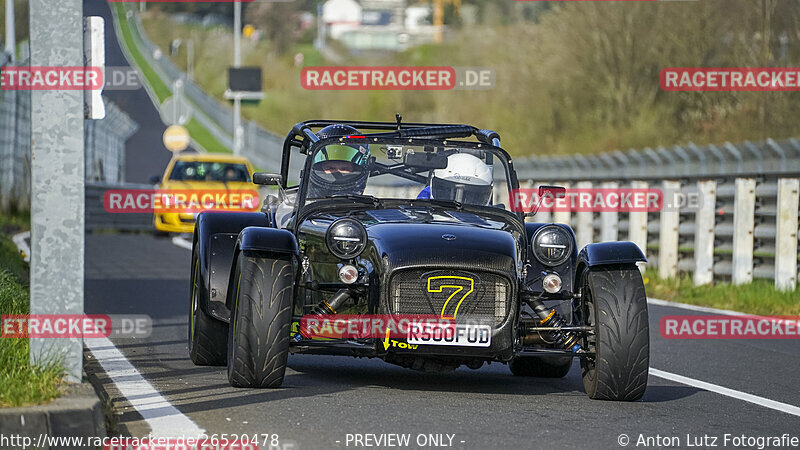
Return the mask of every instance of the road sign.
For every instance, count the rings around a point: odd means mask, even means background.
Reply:
[[[174,95],[164,100],[160,107],[160,114],[165,123],[172,125],[185,125],[192,119],[192,108],[183,92],[184,83],[182,79],[176,79],[173,84],[173,91]]]
[[[244,67],[238,68],[232,67],[228,69],[228,89],[234,92],[262,92],[262,71],[260,67]]]
[[[172,125],[166,129],[163,135],[163,143],[168,150],[172,152],[179,152],[185,150],[188,146],[190,142],[190,136],[187,130],[183,126],[177,125]]]
[[[252,25],[248,24],[243,27],[242,34],[244,37],[249,38],[254,34],[255,30],[255,29]]]

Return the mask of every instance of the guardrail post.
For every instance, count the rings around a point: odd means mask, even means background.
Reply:
[[[694,256],[695,263],[694,274],[694,284],[698,286],[711,283],[713,282],[714,244],[714,239],[716,192],[716,180],[704,180],[697,183],[697,187],[700,198],[700,204],[697,210],[695,221],[696,229],[695,233]]]
[[[660,217],[659,248],[659,260],[658,269],[659,277],[664,279],[671,278],[676,278],[678,273],[678,250],[679,234],[678,230],[679,224],[679,208],[675,203],[676,193],[680,192],[680,182],[676,181],[663,181],[662,185],[664,200]]]
[[[629,212],[629,221],[628,240],[636,244],[646,256],[647,254],[647,226],[648,214],[646,210],[642,211],[637,210]],[[631,182],[631,189],[644,190],[648,189],[648,184],[646,181],[636,180]],[[644,272],[644,265],[640,265],[640,270]]]
[[[606,204],[603,212],[600,213],[601,223],[601,242],[618,241],[618,212],[619,204],[613,208],[608,204]],[[603,182],[602,189],[614,190],[618,190],[619,184],[615,181]],[[608,202],[609,196],[608,195],[604,195],[604,196]]]
[[[732,284],[738,284],[750,283],[753,278],[753,262],[755,195],[756,181],[751,178],[736,178],[735,183],[734,208],[733,246],[732,263]]]
[[[576,214],[576,237],[579,251],[585,246],[593,242],[593,211],[578,211]],[[586,181],[576,183],[576,188],[580,190],[586,190],[591,189],[593,183]]]
[[[82,91],[70,90],[34,90],[31,94],[31,181],[31,255],[30,278],[30,314],[84,314],[84,201],[85,165],[84,132],[84,95]],[[84,66],[84,36],[82,14],[82,2],[78,0],[30,0],[30,66]],[[81,382],[83,362],[83,342],[81,337],[51,339],[33,336],[30,340],[30,360],[33,364],[57,361],[63,363],[68,381]]]
[[[795,290],[797,281],[798,253],[798,210],[800,199],[800,179],[783,178],[778,180],[776,237],[775,278],[775,285],[776,289],[787,291]]]
[[[556,208],[553,214],[553,221],[557,223],[561,223],[566,225],[570,225],[571,209],[571,204],[569,195],[564,199],[564,204],[567,205],[565,209]],[[569,194],[570,184],[565,182],[556,184],[567,189],[567,193]],[[561,204],[561,201],[557,202]]]

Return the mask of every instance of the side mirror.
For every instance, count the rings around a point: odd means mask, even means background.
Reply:
[[[154,175],[150,177],[149,181],[153,184],[159,184],[161,181],[161,176],[157,175]]]
[[[542,197],[548,196],[554,198],[562,198],[566,197],[566,187],[557,186],[543,185],[539,187],[538,194],[539,198],[544,198]]]
[[[275,186],[281,184],[283,180],[281,174],[276,174],[261,172],[253,174],[253,184],[268,186],[269,185]]]

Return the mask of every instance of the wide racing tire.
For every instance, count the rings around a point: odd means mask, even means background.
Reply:
[[[573,357],[564,358],[558,357],[516,356],[509,363],[509,367],[512,373],[517,376],[521,376],[547,378],[562,378],[568,374],[572,365]]]
[[[290,329],[292,318],[293,286],[294,282],[293,266],[292,261],[248,256],[240,252],[231,282],[233,299],[228,342],[227,372],[230,384],[235,387],[264,388],[275,388],[281,386],[284,377],[288,356]]]
[[[228,331],[228,324],[212,317],[205,313],[200,306],[201,296],[207,294],[200,278],[199,265],[199,247],[195,245],[192,254],[190,284],[190,302],[188,332],[188,344],[190,360],[196,365],[205,366],[224,366],[226,362]]]
[[[595,334],[587,336],[585,343],[589,351],[595,351],[595,358],[581,358],[584,386],[588,396],[593,399],[621,401],[637,401],[643,396],[647,386],[649,365],[649,323],[646,296],[641,274],[636,265],[617,265],[592,268],[584,272],[582,279],[583,317],[587,324],[595,327]]]

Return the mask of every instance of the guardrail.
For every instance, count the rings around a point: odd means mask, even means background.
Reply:
[[[617,177],[593,173],[580,177],[564,177],[551,174],[537,180],[521,178],[526,185],[553,184],[582,189],[599,188],[657,188],[662,190],[666,202],[678,207],[665,209],[658,213],[634,212],[576,212],[564,211],[537,214],[535,221],[553,221],[569,224],[575,229],[579,247],[592,242],[631,240],[647,254],[649,266],[657,268],[660,278],[673,278],[683,273],[692,274],[695,284],[700,285],[722,280],[738,284],[750,282],[755,278],[773,279],[779,289],[795,289],[798,271],[798,240],[800,171],[780,171],[731,174],[641,175],[626,173]]]
[[[176,80],[183,80],[183,93],[193,105],[194,117],[218,139],[225,147],[232,148],[233,124],[233,113],[231,109],[207,94],[166,57],[163,51],[150,40],[144,30],[139,16],[132,5],[123,4],[127,15],[120,20],[128,20],[133,37],[143,56],[171,91]],[[255,122],[243,119],[244,137],[242,155],[248,158],[253,164],[267,171],[276,171],[280,166],[283,138],[263,128]],[[161,55],[158,59],[153,55]]]
[[[105,210],[103,203],[104,194],[107,190],[116,189],[134,190],[139,189],[153,189],[153,185],[145,184],[128,184],[87,182],[85,186],[85,225],[86,231],[110,230],[123,231],[154,231],[153,213],[110,213]]]
[[[19,210],[26,210],[30,209],[31,183],[31,92],[23,90],[0,90],[0,211]],[[105,100],[106,117],[101,120],[84,120],[84,138],[86,155],[85,176],[89,181],[125,182],[125,141],[137,131],[138,125],[113,103]],[[29,63],[23,61],[16,65],[24,66]]]

